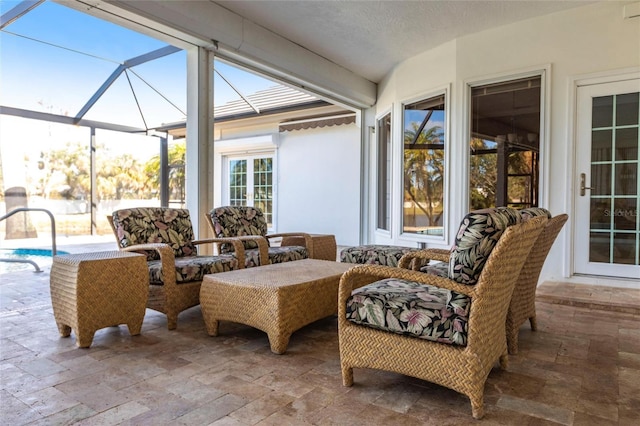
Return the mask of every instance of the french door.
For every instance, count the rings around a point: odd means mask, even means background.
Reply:
[[[273,197],[274,193],[273,176],[273,156],[228,157],[227,162],[227,201],[229,205],[244,206],[253,206],[259,208],[264,214],[269,228],[273,227]]]
[[[584,86],[577,88],[577,130],[575,211],[574,256],[574,273],[627,278],[640,278],[640,220],[638,214],[640,207],[640,182],[638,178],[640,141],[639,127],[640,113],[640,77],[629,80]]]

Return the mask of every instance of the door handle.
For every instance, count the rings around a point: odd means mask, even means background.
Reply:
[[[585,196],[585,190],[589,189],[588,190],[594,189],[596,188],[590,187],[586,187],[586,175],[585,173],[581,173],[580,176],[580,196]]]

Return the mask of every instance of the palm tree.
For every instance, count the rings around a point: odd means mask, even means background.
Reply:
[[[98,196],[100,200],[141,199],[146,198],[150,195],[145,193],[144,176],[142,169],[142,165],[130,154],[122,154],[124,155],[111,156],[104,158],[99,163],[99,169],[97,173]],[[101,153],[106,153],[106,151],[101,151]]]
[[[443,213],[444,171],[444,135],[441,126],[426,128],[421,131],[418,123],[411,123],[412,130],[406,130],[404,136],[404,181],[405,199],[411,200],[426,216],[431,227],[439,222]]]
[[[170,199],[177,200],[184,200],[185,173],[186,143],[174,143],[169,146],[168,154],[169,168],[169,189]],[[146,182],[146,189],[152,192],[158,193],[160,188],[160,156],[156,155],[148,160],[144,167],[144,172],[147,177]]]
[[[483,150],[490,150],[485,141],[479,138],[471,138],[470,178],[471,210],[476,210],[491,207],[495,207],[496,201],[497,161],[497,155],[495,152],[491,153],[482,153]]]

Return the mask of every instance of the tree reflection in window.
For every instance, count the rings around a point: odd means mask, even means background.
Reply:
[[[443,235],[444,195],[445,155],[445,99],[444,94],[436,97],[404,105],[404,164],[403,168],[404,174],[403,232],[433,235]]]

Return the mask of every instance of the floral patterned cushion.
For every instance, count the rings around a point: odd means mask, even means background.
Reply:
[[[247,206],[225,206],[212,209],[209,214],[213,224],[215,236],[219,238],[224,237],[231,237],[252,235],[265,236],[268,229],[266,220],[262,211],[258,208]],[[233,246],[229,244],[221,244],[221,253],[228,253],[233,251]],[[245,241],[244,244],[246,250],[257,248],[257,243],[250,241]]]
[[[152,207],[117,210],[113,214],[113,223],[116,230],[119,246],[123,248],[138,244],[153,243],[166,243],[173,249],[175,258],[197,255],[197,249],[192,243],[194,236],[189,210],[183,209]],[[147,260],[159,260],[159,254],[155,251],[148,251]]]
[[[505,207],[472,211],[463,218],[452,248],[449,264],[448,277],[462,284],[472,285],[476,283],[489,256],[503,232],[510,226],[521,222],[521,216],[516,209]]]
[[[448,274],[449,264],[448,262],[443,262],[437,261],[428,264],[419,269],[421,270],[419,271],[444,278],[448,278]]]
[[[404,254],[419,250],[415,248],[385,245],[363,245],[343,249],[340,254],[340,261],[346,263],[369,264],[376,264],[397,267],[399,261]]]
[[[308,253],[305,247],[301,246],[287,246],[283,247],[269,247],[269,259],[272,264],[305,259],[308,258]],[[260,266],[259,255],[259,249],[251,249],[245,251],[245,268]]]
[[[438,342],[465,346],[467,342],[469,312],[471,303],[469,297],[449,290],[401,279],[388,278],[359,288],[353,291],[347,302],[346,314],[348,321],[378,329]]]
[[[546,216],[549,220],[552,216],[550,212],[546,209],[538,207],[529,208],[518,210],[521,216],[523,221],[525,221],[534,217],[541,216]]]
[[[204,275],[221,272],[225,272],[237,269],[238,261],[231,255],[221,255],[217,256],[190,256],[175,259],[176,279],[177,284],[203,280]],[[150,284],[163,285],[161,262],[160,260],[155,260],[148,263],[150,279]]]

